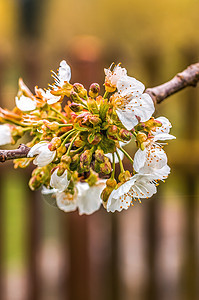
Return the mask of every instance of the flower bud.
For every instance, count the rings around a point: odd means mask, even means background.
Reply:
[[[90,115],[89,118],[90,123],[94,125],[95,126],[101,123],[101,120],[98,116],[94,115]]]
[[[88,137],[88,142],[93,145],[96,145],[100,142],[102,138],[100,133],[94,134],[96,133],[91,133]]]
[[[131,140],[132,136],[132,133],[125,129],[121,129],[119,132],[119,136],[120,136],[122,140],[127,141]]]
[[[32,176],[34,177],[31,177],[29,181],[29,185],[30,189],[34,191],[35,190],[39,188],[42,184],[42,183],[40,180],[39,182],[36,176]]]
[[[100,149],[97,149],[95,152],[95,159],[100,163],[104,163],[105,160],[104,151]]]
[[[103,201],[103,202],[107,202],[108,198],[111,193],[113,189],[114,188],[109,187],[105,187],[105,188],[102,192],[100,196]]]
[[[72,111],[77,112],[79,112],[83,110],[83,109],[82,105],[78,104],[73,102],[73,103],[70,104],[69,107]]]
[[[87,99],[87,91],[82,84],[78,83],[74,83],[76,84],[73,84],[73,88],[76,93],[78,93],[81,98],[85,100]]]
[[[117,181],[113,178],[109,178],[108,180],[107,178],[106,185],[106,186],[111,188],[115,188],[117,184]]]
[[[130,179],[131,175],[129,171],[127,170],[119,174],[118,179],[119,181],[123,183]]]
[[[66,147],[64,146],[61,146],[58,148],[57,149],[56,153],[57,151],[57,156],[58,158],[62,157],[65,152],[66,154]]]
[[[147,139],[147,135],[146,134],[142,132],[138,132],[137,136],[136,134],[136,139],[138,147],[142,149],[140,150],[144,150],[145,146],[144,147],[144,143]]]
[[[92,83],[89,89],[89,96],[92,98],[94,98],[98,96],[100,89],[100,87],[98,83]]]
[[[59,123],[57,122],[50,122],[46,120],[43,121],[44,124],[49,130],[54,131],[55,131],[55,132],[59,130]]]
[[[76,92],[72,91],[71,90],[70,97],[73,101],[77,103],[81,103],[82,101],[78,94]]]
[[[56,150],[61,144],[61,138],[57,137],[54,137],[51,141],[48,146],[49,150],[52,151]]]
[[[118,130],[117,126],[115,125],[110,125],[108,129],[107,128],[107,133],[108,137],[113,138],[113,139],[116,138]]]
[[[81,154],[80,158],[80,162],[82,162],[83,166],[85,166],[90,165],[92,158],[92,151],[90,150],[86,150]]]
[[[99,111],[97,103],[94,99],[89,98],[87,101],[87,105],[89,110],[92,114],[99,114]]]
[[[68,155],[66,154],[61,157],[61,162],[63,162],[67,164],[70,164],[71,162],[71,157]]]
[[[105,162],[101,164],[100,165],[100,172],[103,174],[107,175],[111,173],[112,169],[112,168],[111,164],[108,158],[106,156],[105,158]]]

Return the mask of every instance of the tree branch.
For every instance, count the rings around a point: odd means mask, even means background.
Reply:
[[[197,84],[199,80],[199,63],[198,63],[190,65],[187,69],[186,69],[180,73],[179,73],[173,78],[169,81],[161,85],[151,88],[147,88],[145,92],[149,94],[152,98],[155,104],[157,103],[158,104],[162,102],[162,101],[170,96],[175,93],[183,89],[188,86],[193,86],[194,88]]]
[[[27,157],[27,155],[30,150],[30,148],[24,144],[20,144],[18,148],[13,150],[0,150],[0,162],[5,162],[6,160],[10,160],[19,158],[23,158]]]
[[[188,86],[193,86],[194,88],[197,84],[199,80],[199,63],[198,63],[190,65],[187,69],[186,69],[180,73],[179,73],[173,78],[169,81],[161,85],[151,88],[147,88],[145,92],[149,94],[152,98],[155,104],[159,104],[160,103],[165,99],[181,90]],[[25,158],[30,150],[30,148],[24,144],[22,144],[17,148],[19,149],[9,150],[0,150],[0,162],[5,162],[6,160],[10,160],[20,158]]]

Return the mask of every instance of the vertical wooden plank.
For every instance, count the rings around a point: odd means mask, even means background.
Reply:
[[[3,282],[4,276],[3,264],[4,240],[4,234],[3,230],[4,226],[3,221],[4,223],[3,214],[4,207],[3,190],[3,185],[2,181],[3,177],[3,173],[5,170],[6,169],[2,166],[4,165],[2,163],[0,166],[0,299],[3,299],[4,295]],[[4,71],[3,64],[3,60],[1,56],[0,57],[0,107],[2,103],[2,97],[1,90],[2,92],[2,87],[3,69]]]
[[[90,217],[85,215],[79,216],[78,212],[74,212],[65,215],[63,219],[63,226],[68,229],[65,238],[65,252],[68,252],[68,256],[64,257],[66,261],[68,259],[69,268],[68,275],[66,269],[64,275],[65,281],[63,288],[63,299],[78,300],[78,299],[85,300],[91,299],[90,292],[90,283],[91,279],[90,274],[89,244],[88,235],[88,225]],[[97,82],[99,78],[98,72],[99,68],[100,58],[98,46],[98,42],[93,42],[93,38],[87,38],[81,37],[74,42],[69,54],[69,59],[67,59],[72,68],[72,82],[78,82],[82,84],[87,88],[89,87],[92,82]]]
[[[145,292],[144,299],[149,300],[154,300],[158,299],[158,280],[156,264],[156,260],[158,248],[158,236],[159,230],[158,223],[158,219],[159,203],[158,198],[160,198],[160,190],[157,197],[155,194],[146,204],[146,208],[145,214],[146,212],[145,230],[147,247],[146,248],[146,260],[148,268],[148,276],[146,284],[146,288]],[[149,86],[154,86],[159,79],[160,63],[161,55],[161,51],[158,52],[158,48],[154,48],[153,51],[145,53],[143,57],[146,75],[148,74],[149,82],[148,81]]]
[[[40,56],[39,48],[39,44],[41,13],[41,9],[43,4],[42,0],[38,1],[31,0],[27,1],[21,1],[19,4],[20,24],[19,28],[20,32],[19,32],[21,39],[21,43],[23,46],[21,50],[23,59],[22,66],[25,71],[25,78],[28,85],[31,90],[39,81],[40,69],[39,54]],[[27,239],[28,263],[27,270],[28,274],[27,293],[27,299],[34,300],[39,300],[41,297],[41,290],[39,274],[39,267],[37,259],[39,251],[40,244],[41,222],[41,207],[40,203],[41,199],[39,194],[35,192],[31,192],[30,189],[27,193],[28,218],[27,231]],[[28,177],[30,176],[30,168],[29,170]]]
[[[190,299],[194,300],[198,299],[197,289],[199,272],[198,271],[198,264],[197,241],[196,237],[197,233],[197,191],[198,178],[197,177],[198,171],[197,167],[185,169],[184,172],[187,194],[188,195],[185,199],[185,206],[186,228],[184,244],[185,253],[184,254],[184,262],[182,272],[182,292],[181,299],[186,300]],[[197,126],[198,115],[197,90],[191,88],[187,93],[185,102],[186,108],[186,113],[184,123],[186,124],[185,133],[185,137],[190,141],[190,145],[193,140],[197,138],[194,130]],[[184,50],[184,57],[185,65],[188,65],[192,63],[197,60],[198,55],[194,47],[192,47]]]

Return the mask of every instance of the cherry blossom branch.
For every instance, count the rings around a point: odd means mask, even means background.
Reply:
[[[147,88],[145,92],[149,94],[152,98],[154,102],[155,103],[159,104],[160,103],[165,99],[183,89],[188,86],[193,86],[194,88],[197,84],[199,80],[199,63],[198,63],[188,66],[183,72],[179,73],[173,78],[169,81],[161,85],[151,88]],[[25,158],[30,150],[30,148],[24,144],[19,144],[21,145],[17,148],[19,149],[7,150],[0,150],[0,162],[5,162],[6,160],[10,160],[20,158]]]
[[[27,157],[27,155],[31,148],[30,148],[24,144],[20,144],[18,148],[17,149],[9,150],[0,150],[0,162],[5,162],[6,160],[10,160],[19,158],[23,158]]]
[[[159,104],[160,103],[165,99],[188,86],[193,86],[194,88],[197,84],[199,80],[199,63],[198,63],[188,66],[183,72],[179,73],[173,78],[169,81],[161,85],[151,88],[147,88],[145,92],[149,94],[152,98],[155,104]]]

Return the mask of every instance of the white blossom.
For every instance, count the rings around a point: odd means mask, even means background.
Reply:
[[[71,69],[69,65],[67,64],[65,60],[63,60],[60,62],[60,66],[58,70],[58,74],[54,73],[56,72],[51,72],[53,73],[52,77],[53,75],[55,82],[55,90],[60,87],[62,88],[65,83],[65,82],[69,82],[71,78]]]
[[[61,96],[56,96],[52,94],[50,90],[46,90],[46,92],[43,91],[42,95],[43,97],[49,105],[56,103],[61,99]]]
[[[105,80],[106,84],[111,85],[109,86],[114,87],[116,88],[117,83],[120,78],[127,75],[127,70],[125,68],[121,68],[119,63],[118,66],[117,64],[111,72],[111,70],[112,64],[109,69],[104,69],[105,75]]]
[[[56,155],[56,151],[50,151],[48,147],[49,143],[44,141],[42,141],[38,143],[31,148],[27,156],[28,157],[34,157],[36,154],[36,157],[33,161],[34,164],[40,167],[44,167],[45,166],[53,161]]]
[[[118,92],[112,96],[112,101],[114,104],[118,117],[124,126],[129,130],[138,124],[139,121],[144,122],[149,120],[155,110],[153,101],[151,97],[147,94],[143,92],[145,88],[143,84],[134,78],[127,76],[123,76],[118,80],[117,85]]]
[[[163,124],[159,127],[155,127],[152,131],[152,133],[154,137],[154,141],[162,140],[166,140],[175,139],[176,137],[170,134],[169,133],[172,126],[169,120],[165,117],[158,117],[158,118],[154,120],[161,122]]]
[[[35,110],[37,105],[36,101],[32,99],[29,97],[27,97],[23,95],[19,96],[21,97],[15,97],[15,102],[17,107],[22,111],[30,111]]]
[[[107,202],[107,211],[110,212],[120,211],[124,209],[128,209],[132,203],[138,199],[140,202],[140,198],[148,198],[150,197],[157,192],[157,190],[152,177],[148,175],[142,175],[136,174],[127,181],[121,185],[120,184],[119,188],[113,190],[110,195]]]
[[[5,124],[1,125],[0,126],[0,146],[8,144],[12,143],[11,142],[11,133],[10,126]]]
[[[145,150],[138,149],[134,157],[134,162],[133,166],[135,171],[141,174],[152,174],[155,179],[161,180],[166,179],[170,172],[170,168],[167,164],[167,156],[160,143],[157,143],[158,140],[166,140],[175,139],[175,136],[169,134],[170,129],[171,127],[171,123],[165,117],[161,117],[156,119],[162,123],[162,126],[158,127],[152,131],[153,135],[145,142]]]
[[[76,186],[76,191],[74,195],[64,192],[60,193],[56,193],[57,205],[60,209],[66,212],[73,211],[77,209],[78,207],[79,213],[80,215],[85,214],[89,215],[96,211],[100,208],[101,204],[100,194],[105,186],[105,181],[103,180],[99,180],[95,185],[90,187],[87,183],[78,182]]]
[[[66,169],[63,174],[60,176],[57,175],[58,169],[58,168],[52,173],[50,181],[50,186],[60,192],[63,192],[68,186],[70,181],[68,179],[68,173]]]

